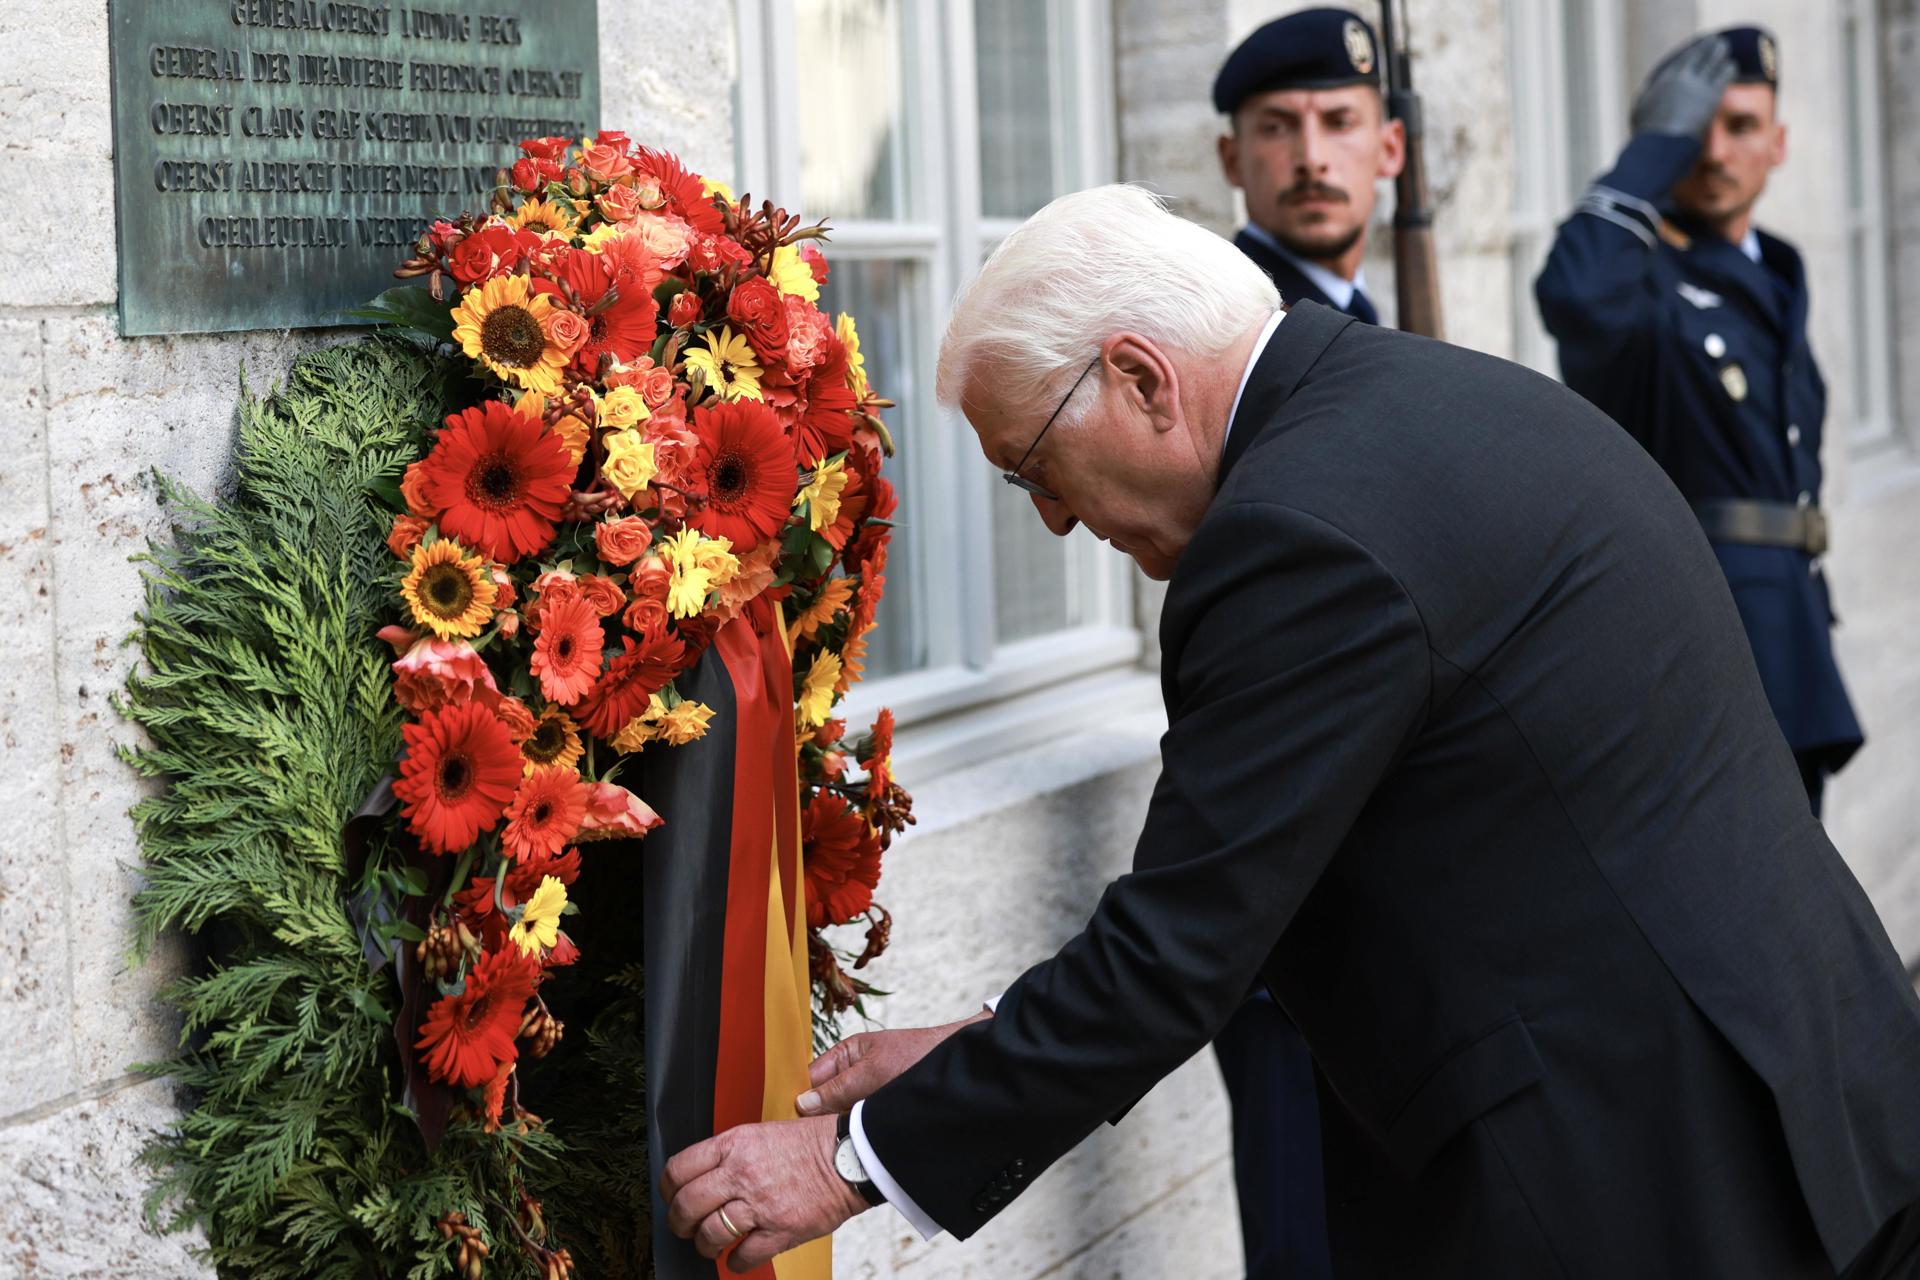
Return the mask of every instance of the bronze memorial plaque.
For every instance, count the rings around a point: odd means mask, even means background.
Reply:
[[[511,163],[521,138],[591,133],[599,117],[597,0],[456,0],[414,5],[315,0],[113,0],[111,43],[121,325],[125,335],[332,325],[394,283],[392,272],[430,218],[487,209],[498,168]]]

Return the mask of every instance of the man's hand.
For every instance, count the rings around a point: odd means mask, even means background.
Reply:
[[[1736,66],[1726,40],[1709,34],[1696,39],[1655,70],[1641,90],[1631,109],[1631,127],[1634,134],[1657,134],[1701,138],[1717,111],[1724,91],[1736,73]]]
[[[681,1151],[666,1163],[660,1193],[668,1206],[668,1226],[677,1236],[693,1239],[700,1255],[713,1260],[732,1248],[726,1264],[735,1272],[745,1272],[798,1245],[833,1232],[839,1225],[869,1207],[863,1198],[834,1171],[835,1121],[829,1117],[742,1125]]]
[[[919,1061],[933,1047],[966,1025],[993,1016],[984,1011],[972,1017],[938,1027],[897,1029],[856,1034],[838,1043],[809,1064],[809,1077],[813,1088],[799,1095],[795,1107],[804,1116],[850,1111],[855,1103],[867,1097]]]

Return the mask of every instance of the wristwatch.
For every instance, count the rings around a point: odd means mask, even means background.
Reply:
[[[851,1113],[841,1113],[837,1123],[837,1143],[834,1156],[835,1171],[844,1181],[848,1182],[871,1208],[885,1203],[885,1196],[868,1176],[851,1135]]]

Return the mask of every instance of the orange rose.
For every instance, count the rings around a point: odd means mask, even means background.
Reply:
[[[632,173],[631,163],[620,147],[603,143],[596,143],[582,149],[581,165],[589,175],[603,182],[628,175]]]
[[[673,397],[676,385],[671,369],[656,366],[645,371],[638,388],[650,410],[659,410]]]
[[[388,548],[403,561],[409,559],[413,550],[432,523],[425,517],[409,514],[400,514],[395,516],[392,528],[386,541]]]
[[[611,187],[598,197],[596,203],[603,217],[609,222],[622,223],[630,221],[642,211],[640,194],[633,186],[624,184]]]
[[[595,542],[601,558],[609,564],[628,565],[646,553],[651,543],[652,531],[646,521],[631,516],[600,523],[595,526]]]
[[[411,514],[431,518],[438,515],[438,511],[429,501],[426,494],[426,474],[423,462],[414,462],[406,468],[400,486],[401,492]]]
[[[585,318],[573,311],[565,309],[555,309],[546,316],[544,326],[548,339],[556,346],[562,349],[569,358],[586,342],[590,335],[590,324]]]
[[[622,621],[629,630],[641,635],[656,634],[667,626],[668,616],[663,600],[649,597],[637,598],[626,609]]]
[[[671,569],[660,556],[649,554],[634,567],[629,580],[636,598],[656,599],[664,602],[668,594],[671,578]]]
[[[602,618],[620,613],[627,603],[625,594],[613,579],[597,575],[582,575],[579,579],[580,594]]]

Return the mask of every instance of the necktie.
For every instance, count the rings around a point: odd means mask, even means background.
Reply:
[[[1366,323],[1376,325],[1379,321],[1378,312],[1362,290],[1355,288],[1345,309],[1346,313]]]

